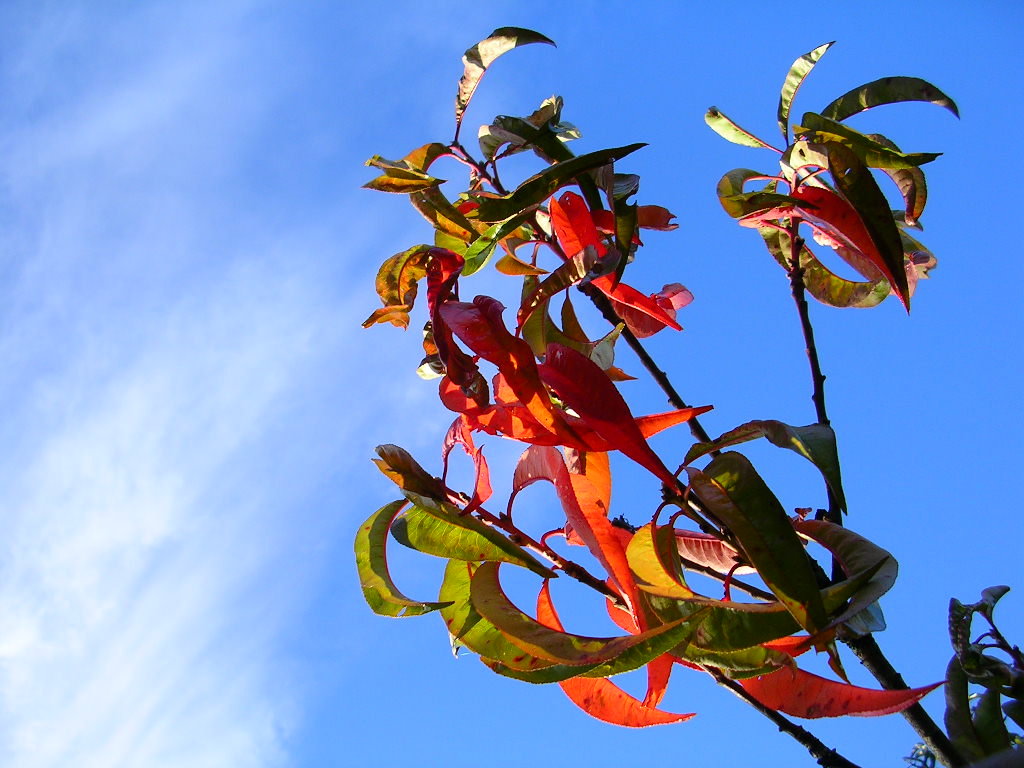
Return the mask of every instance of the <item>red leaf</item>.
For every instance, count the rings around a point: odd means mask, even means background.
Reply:
[[[638,728],[686,721],[693,717],[695,713],[680,714],[668,713],[639,701],[622,690],[607,678],[589,678],[577,677],[558,683],[571,701],[592,717],[618,726]],[[564,631],[550,598],[549,582],[545,581],[538,599],[538,621],[555,630]]]
[[[733,570],[737,564],[737,551],[719,539],[708,534],[684,530],[675,530],[677,549],[681,557],[696,563],[713,569],[724,574],[730,573],[739,574],[751,573],[755,570],[746,566]]]
[[[697,416],[712,410],[713,406],[701,406],[681,409],[664,413],[638,417],[634,420],[643,436],[647,438],[672,426],[686,422]]]
[[[893,690],[868,689],[829,680],[799,669],[785,667],[771,673],[739,681],[751,695],[765,706],[791,716],[811,719],[848,715],[869,717],[884,715],[902,711],[942,684],[942,682],[915,689]]]
[[[458,337],[475,353],[497,366],[505,381],[534,419],[552,433],[565,436],[572,444],[581,444],[579,438],[553,404],[539,378],[533,354],[527,342],[512,335],[505,327],[501,316],[504,306],[491,297],[477,296],[472,304],[460,302],[447,302],[440,307],[440,315]]]
[[[674,663],[674,658],[668,654],[663,654],[647,664],[648,680],[647,691],[643,702],[644,706],[655,707],[662,702],[665,695]]]
[[[542,380],[556,391],[567,406],[577,413],[585,424],[613,447],[643,466],[672,488],[677,485],[676,479],[647,443],[622,396],[601,368],[582,354],[565,346],[552,343],[548,346],[544,364],[538,367]]]
[[[554,486],[569,524],[614,580],[618,591],[631,603],[636,587],[625,555],[625,551],[608,517],[608,507],[598,483],[587,479],[585,475],[570,475],[561,453],[553,447],[530,446],[521,456],[514,473],[512,494],[509,501],[510,510],[517,493],[538,480],[546,480]]]
[[[908,308],[908,297],[899,294],[899,283],[880,253],[861,217],[850,203],[829,189],[804,185],[792,192],[792,196],[806,202],[806,206],[783,206],[753,213],[737,220],[743,226],[756,227],[796,213],[815,230],[817,240],[837,246],[841,256],[856,269],[861,272],[866,272],[856,264],[858,254],[862,256],[885,277],[904,305]],[[842,248],[849,249],[853,254],[842,254]],[[875,275],[863,274],[867,279],[874,279]]]
[[[472,439],[471,432],[467,426],[465,420],[460,418],[453,423],[446,434],[443,442],[442,451],[444,470],[442,477],[442,482],[447,476],[449,455],[455,445],[460,445],[473,460],[475,469],[475,479],[474,492],[470,501],[463,509],[463,514],[471,513],[488,500],[493,493],[489,477],[489,469],[482,452],[482,448],[476,448]]]
[[[614,279],[613,275],[606,275],[593,279],[592,284],[604,293],[611,301],[617,313],[637,337],[644,338],[650,336],[667,326],[677,330],[683,329],[676,321],[674,310],[668,312],[654,297],[645,295],[628,285],[621,283],[613,287]]]
[[[584,251],[587,246],[593,246],[599,257],[603,256],[607,250],[602,243],[590,211],[582,197],[572,192],[565,192],[559,200],[552,198],[549,205],[552,226],[556,237],[566,257],[570,259]]]
[[[670,222],[676,216],[661,206],[649,205],[643,205],[638,207],[638,227],[645,229],[651,229],[661,231],[670,231],[678,228],[678,224]]]

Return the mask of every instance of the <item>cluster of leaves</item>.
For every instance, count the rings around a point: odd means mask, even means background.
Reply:
[[[882,133],[864,134],[843,123],[847,118],[877,106],[896,102],[919,101],[937,104],[958,116],[956,104],[932,84],[914,77],[887,77],[863,85],[840,96],[819,112],[806,112],[790,134],[790,113],[795,95],[808,74],[832,43],[824,44],[797,59],[785,80],[778,106],[778,124],[784,142],[781,149],[742,128],[713,106],[704,117],[709,126],[723,137],[740,145],[769,149],[779,154],[780,173],[771,175],[748,169],[735,169],[724,175],[717,186],[721,206],[743,226],[757,228],[769,251],[786,271],[799,268],[808,291],[818,300],[834,307],[872,307],[894,292],[908,310],[918,279],[925,278],[936,263],[935,256],[906,230],[922,228],[919,222],[927,200],[927,187],[921,166],[939,157],[937,153],[905,153]],[[838,275],[821,261],[797,234],[801,223],[810,226],[815,242],[831,249],[864,280],[849,280]],[[902,208],[893,209],[870,169],[879,169],[896,185],[902,198]],[[764,182],[759,188],[746,192],[747,184]]]
[[[996,604],[1010,589],[1005,586],[995,586],[982,591],[981,601],[967,606],[955,598],[950,601],[949,622],[950,634],[955,653],[947,669],[945,725],[953,742],[965,757],[975,760],[1024,744],[1020,735],[1011,733],[1007,726],[1007,720],[1024,730],[1024,656],[1019,647],[1010,644],[996,626],[993,615]],[[989,628],[972,640],[972,624],[975,616],[983,617]],[[980,695],[970,693],[970,684],[982,688]]]
[[[693,297],[679,282],[648,294],[622,281],[626,267],[639,254],[641,230],[675,230],[668,209],[634,202],[640,178],[614,170],[640,143],[575,155],[567,145],[581,134],[561,117],[562,98],[552,96],[528,117],[501,116],[479,130],[479,160],[459,140],[464,113],[485,71],[498,56],[523,44],[552,42],[530,29],[502,28],[466,52],[456,103],[454,139],[425,145],[395,162],[376,156],[367,163],[382,172],[365,186],[405,195],[434,228],[434,241],[401,251],[381,264],[376,287],[383,304],[364,323],[408,327],[421,282],[427,292],[421,377],[438,380],[440,401],[457,416],[442,443],[442,474],[435,477],[398,446],[379,446],[376,464],[397,486],[402,498],[380,508],[360,527],[354,549],[366,602],[379,614],[398,617],[440,612],[455,648],[466,648],[497,674],[535,683],[557,683],[574,703],[601,720],[636,727],[678,722],[692,717],[658,708],[676,665],[735,681],[762,706],[797,717],[886,714],[907,708],[939,684],[903,691],[854,687],[846,679],[834,640],[879,628],[877,602],[897,578],[893,556],[835,521],[789,514],[744,454],[726,449],[760,437],[807,458],[819,471],[838,510],[845,507],[834,434],[826,422],[796,427],[772,420],[753,421],[693,447],[675,472],[647,441],[654,433],[695,419],[706,407],[635,417],[615,383],[630,378],[614,364],[615,342],[680,328],[676,315]],[[929,100],[956,110],[950,100],[924,81],[893,77],[850,91],[819,114],[809,112],[782,154],[782,174],[770,177],[746,169],[729,172],[718,186],[722,204],[741,224],[758,228],[770,250],[788,270],[803,269],[812,295],[835,306],[870,306],[892,291],[907,305],[916,277],[935,261],[904,229],[916,225],[926,198],[921,164],[935,155],[904,154],[882,136],[860,134],[840,122],[853,113],[890,101]],[[616,525],[611,518],[611,459],[614,451],[641,465],[661,483],[664,500],[643,526]],[[561,574],[596,591],[619,635],[592,638],[565,630],[558,617],[548,584]],[[448,560],[436,601],[407,598],[390,579],[387,563],[388,536],[403,545]],[[482,432],[527,444],[514,470],[511,497],[500,512],[487,509],[492,493],[488,464],[474,437]],[[534,536],[518,527],[512,510],[518,493],[539,480],[551,485],[565,515],[546,532]],[[489,296],[462,301],[459,282],[493,261],[497,271],[522,281],[512,329],[505,323],[503,304]],[[500,582],[503,566],[529,569],[541,579],[535,610],[529,613],[510,601]],[[849,282],[824,268],[798,236],[803,223],[867,279]],[[575,286],[617,321],[609,333],[593,340],[585,332],[568,293]],[[789,107],[802,80],[827,45],[797,60],[782,90],[778,119],[787,142]],[[498,172],[503,158],[531,151],[546,167],[508,190]],[[449,457],[457,447],[473,460],[476,481],[464,493],[447,485]],[[432,168],[445,158],[469,168],[469,184],[458,196],[449,197]],[[868,169],[880,168],[896,182],[907,204],[898,222]],[[769,147],[714,109],[707,118],[714,130],[739,143]],[[801,670],[796,658],[810,647],[827,654],[838,680]],[[648,685],[642,701],[621,690],[610,677],[646,667]],[[699,594],[686,574],[708,574],[724,584],[724,596]],[[808,542],[819,544],[841,568],[832,581],[809,553]],[[565,553],[584,546],[603,572],[592,573]],[[735,577],[755,573],[764,589]],[[768,183],[754,192],[744,186],[757,179]]]

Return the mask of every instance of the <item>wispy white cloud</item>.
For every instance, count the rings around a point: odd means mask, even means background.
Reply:
[[[6,280],[0,312],[1,394],[8,417],[0,428],[5,447],[0,483],[0,756],[10,766],[265,766],[286,762],[281,740],[293,717],[294,695],[274,662],[284,621],[302,600],[289,591],[303,580],[302,562],[281,574],[282,558],[295,543],[295,520],[279,504],[303,490],[274,475],[276,440],[312,366],[337,349],[338,309],[329,309],[321,275],[291,258],[304,248],[317,248],[320,233],[298,229],[272,233],[233,210],[229,191],[246,159],[232,139],[274,96],[250,103],[230,90],[232,41],[216,36],[245,15],[246,7],[220,4],[215,13],[189,8],[178,17],[166,10],[158,25],[144,10],[122,19],[40,20],[42,27],[62,29],[61,44],[41,47],[33,36],[13,52],[5,76],[80,55],[89,36],[116,49],[99,53],[92,74],[68,69],[67,78],[84,84],[79,94],[58,93],[52,102],[16,93],[19,121],[2,132]],[[115,80],[104,85],[103,63],[134,35],[142,39]],[[186,46],[166,42],[187,29],[207,30]],[[202,184],[222,185],[203,195]]]

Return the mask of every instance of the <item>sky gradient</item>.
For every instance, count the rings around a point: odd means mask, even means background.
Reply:
[[[680,230],[650,235],[631,282],[648,292],[678,280],[697,297],[680,315],[683,334],[662,333],[649,343],[688,401],[717,406],[703,421],[716,434],[752,418],[813,421],[806,362],[784,276],[751,232],[734,226],[714,199],[718,177],[733,167],[772,168],[773,155],[728,144],[707,129],[701,116],[712,103],[751,130],[773,136],[778,89],[792,59],[825,41],[837,40],[798,95],[795,114],[819,107],[855,85],[889,74],[924,76],[958,100],[962,120],[927,104],[871,111],[850,124],[888,134],[906,150],[946,153],[928,168],[930,195],[922,239],[939,256],[939,268],[919,288],[910,319],[893,299],[871,312],[812,306],[854,529],[894,551],[901,579],[883,603],[890,628],[878,640],[912,686],[940,680],[951,652],[945,630],[948,598],[972,601],[992,583],[1014,586],[997,614],[1011,640],[1024,641],[1017,481],[1022,450],[1020,264],[1012,190],[1024,167],[1013,137],[1021,120],[1019,46],[1024,14],[1013,2],[862,4],[840,11],[651,2],[485,3],[83,2],[5,2],[0,9],[0,389],[6,416],[0,423],[0,762],[13,768],[439,766],[460,762],[633,765],[646,758],[768,767],[812,764],[805,754],[744,705],[696,674],[677,674],[664,707],[700,713],[689,723],[637,732],[604,726],[576,710],[558,690],[496,678],[467,654],[454,660],[437,617],[395,622],[373,616],[360,596],[351,550],[356,525],[395,494],[368,462],[376,443],[399,442],[432,468],[451,416],[413,372],[420,356],[418,332],[358,325],[378,304],[371,282],[381,260],[431,235],[403,198],[360,190],[370,154],[398,157],[430,140],[448,140],[461,51],[501,25],[531,26],[559,43],[512,52],[488,73],[466,118],[467,135],[498,113],[525,115],[554,92],[583,133],[577,152],[647,141],[623,169],[642,175],[641,200],[676,212]],[[811,723],[813,732],[863,766],[899,765],[917,739],[900,717]],[[814,470],[757,445],[749,451],[789,508],[822,503]],[[648,510],[659,489],[639,472],[622,464],[613,502]],[[394,573],[407,593],[430,598],[438,580],[437,564],[410,557]],[[491,439],[487,451],[499,498],[517,449]],[[622,389],[639,412],[665,407],[652,385],[639,381]],[[554,519],[554,500],[540,488],[523,494],[540,526]],[[685,429],[654,442],[668,456],[686,451]],[[509,291],[490,271],[464,292]],[[873,684],[851,657],[847,666],[855,683]],[[618,365],[638,375],[636,362],[622,349]],[[941,715],[940,693],[924,702]]]

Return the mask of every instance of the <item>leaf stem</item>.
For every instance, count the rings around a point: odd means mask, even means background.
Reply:
[[[622,598],[602,580],[594,576],[582,566],[563,557],[546,544],[538,541],[517,527],[508,515],[496,515],[479,506],[473,513],[481,522],[505,532],[513,543],[533,550],[553,563],[568,576],[599,592],[620,606]]]
[[[764,706],[738,683],[728,678],[718,669],[711,667],[703,668],[712,676],[719,685],[729,690],[771,721],[778,727],[779,731],[785,733],[794,739],[806,749],[822,768],[860,768],[856,765],[835,750],[828,747],[808,731],[774,710]]]

